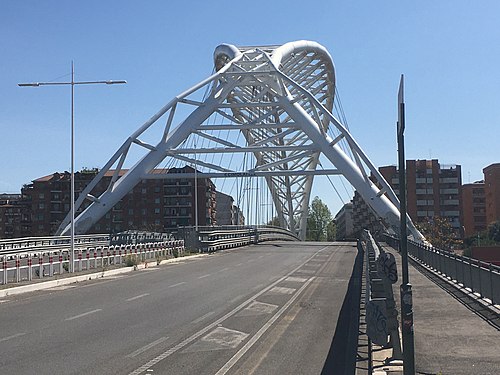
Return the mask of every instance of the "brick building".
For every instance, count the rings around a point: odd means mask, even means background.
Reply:
[[[446,218],[450,223],[455,232],[457,237],[463,237],[461,215],[462,210],[461,179],[461,165],[442,165],[435,159],[432,160],[406,160],[406,166],[407,188],[407,211],[413,221],[417,223],[432,220],[433,216]],[[378,169],[399,197],[399,177],[397,168],[394,166],[385,166]]]
[[[108,233],[132,230],[166,231],[179,226],[195,225],[195,207],[194,178],[168,179],[168,173],[193,173],[194,169],[188,166],[181,168],[171,168],[163,179],[152,179],[142,180],[101,219],[91,228],[90,233]],[[70,176],[68,172],[56,173],[33,180],[32,184],[26,185],[22,190],[22,194],[30,204],[32,229],[30,235],[37,236],[54,234],[62,221],[70,210]],[[210,179],[198,178],[197,182],[198,196],[198,225],[216,225],[216,195],[215,186]],[[76,199],[86,186],[97,174],[98,170],[83,170],[75,174],[75,185]],[[99,196],[107,187],[115,171],[110,170],[91,193],[95,196]],[[76,213],[83,211],[91,202],[87,201]],[[121,175],[127,172],[123,170]]]
[[[486,206],[486,221],[487,225],[500,220],[500,163],[496,163],[488,166],[483,169],[484,177],[484,183]]]
[[[28,202],[23,198],[21,194],[0,194],[0,238],[5,239],[22,237],[23,236],[30,233],[30,228],[29,224],[30,212]]]
[[[469,184],[464,184],[462,187],[462,217],[465,237],[471,237],[487,229],[486,210],[485,187],[484,180]]]
[[[344,204],[344,205],[335,216],[336,230],[336,240],[340,241],[349,239],[353,238],[353,233],[354,229],[353,222],[353,205],[350,201],[349,203]]]
[[[377,234],[385,231],[383,224],[373,211],[370,206],[368,206],[360,194],[356,191],[352,200],[352,206],[353,238],[360,238],[361,232],[365,229],[369,230],[372,234],[376,236]]]

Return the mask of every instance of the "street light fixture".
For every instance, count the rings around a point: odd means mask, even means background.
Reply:
[[[77,85],[100,84],[105,84],[109,85],[116,84],[126,84],[126,80],[113,80],[91,81],[74,81],[74,63],[72,60],[71,65],[71,82],[43,82],[23,83],[19,83],[18,86],[23,87],[55,86],[66,85],[71,85],[71,191],[70,200],[71,204],[70,213],[70,253],[69,272],[74,272],[74,256],[75,228],[74,224],[75,214],[75,190],[74,167],[75,152],[74,131],[74,86]]]

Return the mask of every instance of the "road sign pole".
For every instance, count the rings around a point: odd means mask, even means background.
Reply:
[[[402,324],[403,356],[404,360],[403,369],[404,375],[415,375],[415,361],[414,340],[412,298],[412,287],[409,281],[408,269],[407,234],[407,223],[406,218],[407,214],[406,203],[406,182],[405,159],[404,141],[405,119],[404,86],[404,75],[401,76],[398,98],[398,116],[397,131],[399,171],[400,227],[400,250],[402,262],[402,283],[400,288],[401,298],[401,316]]]

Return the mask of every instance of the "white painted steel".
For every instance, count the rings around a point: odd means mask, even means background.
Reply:
[[[214,53],[215,74],[175,98],[164,107],[126,140],[77,200],[77,209],[83,205],[85,198],[90,198],[91,204],[75,219],[76,233],[85,233],[142,179],[167,177],[158,171],[166,160],[176,160],[196,166],[198,177],[233,177],[262,176],[266,180],[281,226],[293,232],[301,239],[305,238],[309,199],[314,176],[321,156],[333,164],[332,174],[341,173],[348,180],[386,225],[397,233],[399,226],[398,200],[391,188],[365,154],[349,132],[332,114],[335,88],[335,71],[331,56],[323,46],[311,41],[298,41],[279,46],[239,47],[226,44],[217,47]],[[253,156],[252,165],[235,166],[212,161],[215,155]],[[119,172],[123,167],[131,146],[140,147],[143,157],[118,180]],[[106,191],[97,198],[90,194],[105,174],[113,167],[116,171]],[[160,125],[162,137],[154,144],[139,139],[163,117],[166,124]],[[419,241],[425,240],[407,217],[409,234]],[[59,227],[59,233],[68,233],[69,217]],[[189,108],[188,116],[178,110],[181,106]],[[340,140],[347,143],[347,150],[343,150],[339,145]],[[334,139],[326,133],[333,129]],[[188,176],[169,176],[168,178],[184,178]],[[376,179],[376,184],[369,179],[370,174]],[[235,133],[244,135],[239,137],[229,135]],[[209,142],[209,147],[203,147],[204,142]]]

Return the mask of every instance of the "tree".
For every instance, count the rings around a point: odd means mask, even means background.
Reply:
[[[336,240],[336,225],[335,220],[331,220],[327,228],[327,241],[331,242]]]
[[[492,241],[498,243],[500,243],[500,221],[496,221],[488,225],[488,238]]]
[[[320,198],[316,196],[313,200],[310,207],[309,206],[307,223],[306,240],[313,241],[325,241],[327,238],[327,230],[329,225],[332,221],[332,216],[326,204],[324,204]]]
[[[278,217],[276,216],[272,218],[266,225],[278,227],[280,227],[280,222]]]
[[[458,239],[454,229],[446,218],[437,217],[429,218],[426,222],[418,223],[417,227],[430,243],[437,248],[443,250],[449,250],[455,247],[462,247],[462,241]]]

